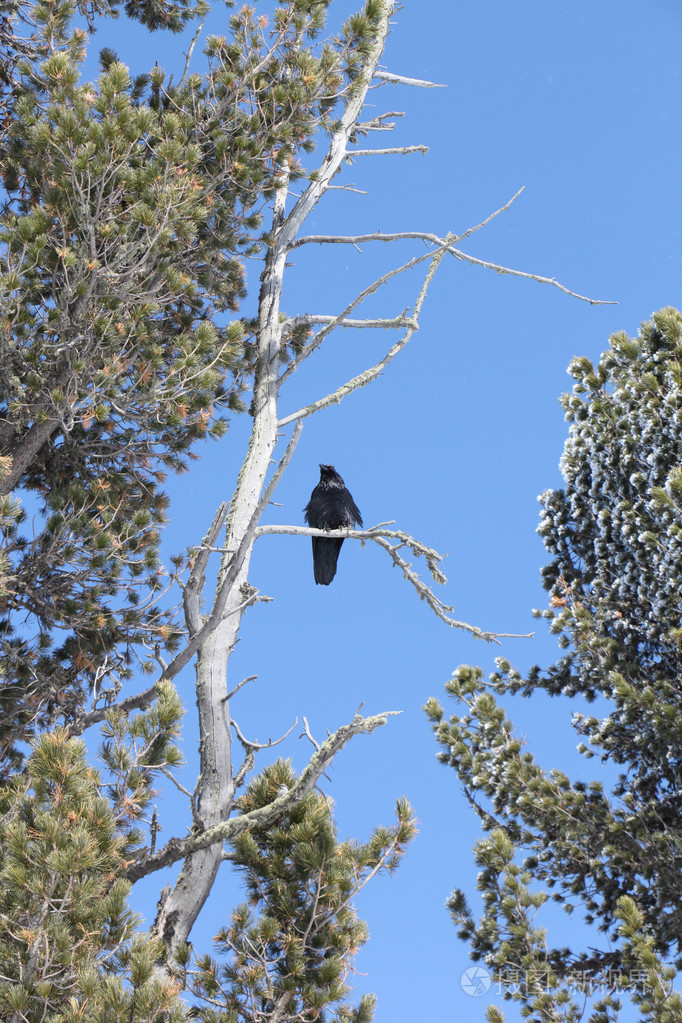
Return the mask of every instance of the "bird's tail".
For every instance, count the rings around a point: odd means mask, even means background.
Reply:
[[[319,537],[312,537],[314,574],[316,584],[329,585],[336,574],[337,562],[343,539],[333,538],[328,539]]]

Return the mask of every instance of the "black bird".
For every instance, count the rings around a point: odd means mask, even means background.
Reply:
[[[314,489],[309,502],[304,511],[306,523],[314,529],[327,529],[352,528],[354,524],[363,525],[362,517],[342,478],[331,465],[320,464],[320,481]],[[338,556],[343,542],[343,538],[331,538],[313,537],[312,542],[315,583],[328,585],[335,576]]]

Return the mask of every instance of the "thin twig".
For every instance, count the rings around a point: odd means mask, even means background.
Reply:
[[[229,692],[225,698],[225,702],[229,701],[242,687],[252,681],[256,680],[259,677],[255,674],[245,678],[240,682]]]
[[[159,767],[158,770],[168,778],[179,791],[193,801],[193,794],[181,784],[168,768],[164,767]]]
[[[527,272],[520,271],[477,258],[450,247],[447,251],[455,258],[468,263],[493,270],[501,275],[510,275],[550,285],[570,296],[594,306],[599,305],[615,305],[619,303],[614,300],[596,300],[580,294],[569,289],[555,279]]]
[[[481,222],[474,226],[468,229],[454,240],[454,243],[458,243],[489,224],[494,219],[502,213],[507,211],[525,189],[523,185],[504,205],[496,210]]]

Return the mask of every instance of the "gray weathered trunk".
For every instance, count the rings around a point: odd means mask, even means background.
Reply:
[[[338,130],[334,133],[319,172],[289,212],[285,213],[288,182],[285,177],[275,198],[271,239],[260,284],[257,351],[252,412],[254,420],[247,456],[241,469],[227,519],[224,551],[216,588],[216,602],[224,603],[217,622],[198,648],[196,686],[200,731],[200,775],[195,794],[197,825],[205,829],[228,819],[236,796],[232,760],[227,674],[229,658],[238,637],[243,610],[248,603],[247,579],[252,548],[263,504],[263,492],[278,440],[278,402],[281,336],[280,301],[287,254],[309,214],[345,158],[348,141],[359,116],[385,41],[395,0],[384,0],[380,24],[362,73],[349,94]],[[187,941],[192,927],[211,890],[223,856],[221,841],[193,852],[185,857],[179,879],[160,906],[155,928],[165,941],[170,956]],[[189,623],[190,635],[205,623],[205,619]]]

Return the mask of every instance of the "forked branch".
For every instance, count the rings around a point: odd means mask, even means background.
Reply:
[[[477,258],[455,247],[453,243],[466,237],[483,226],[504,209],[508,208],[508,204],[475,227],[468,229],[461,237],[449,236],[445,240],[430,232],[404,232],[390,233],[376,232],[369,234],[351,236],[311,235],[298,239],[294,245],[313,244],[350,244],[355,246],[368,241],[392,242],[401,240],[416,239],[439,246],[460,261],[492,270],[501,275],[509,275],[535,281],[542,284],[547,284],[578,300],[594,305],[619,304],[613,300],[599,300],[582,295],[561,284],[556,278],[519,270]]]
[[[449,235],[441,247],[434,253],[419,257],[402,267],[399,272],[422,261],[430,256],[430,265],[416,300],[408,328],[400,340],[394,343],[381,361],[345,383],[334,392],[291,414],[278,421],[278,428],[282,428],[291,422],[300,420],[314,414],[324,408],[339,403],[350,393],[365,386],[381,374],[388,365],[408,343],[418,328],[419,315],[430,284],[441,262],[450,239]]]

